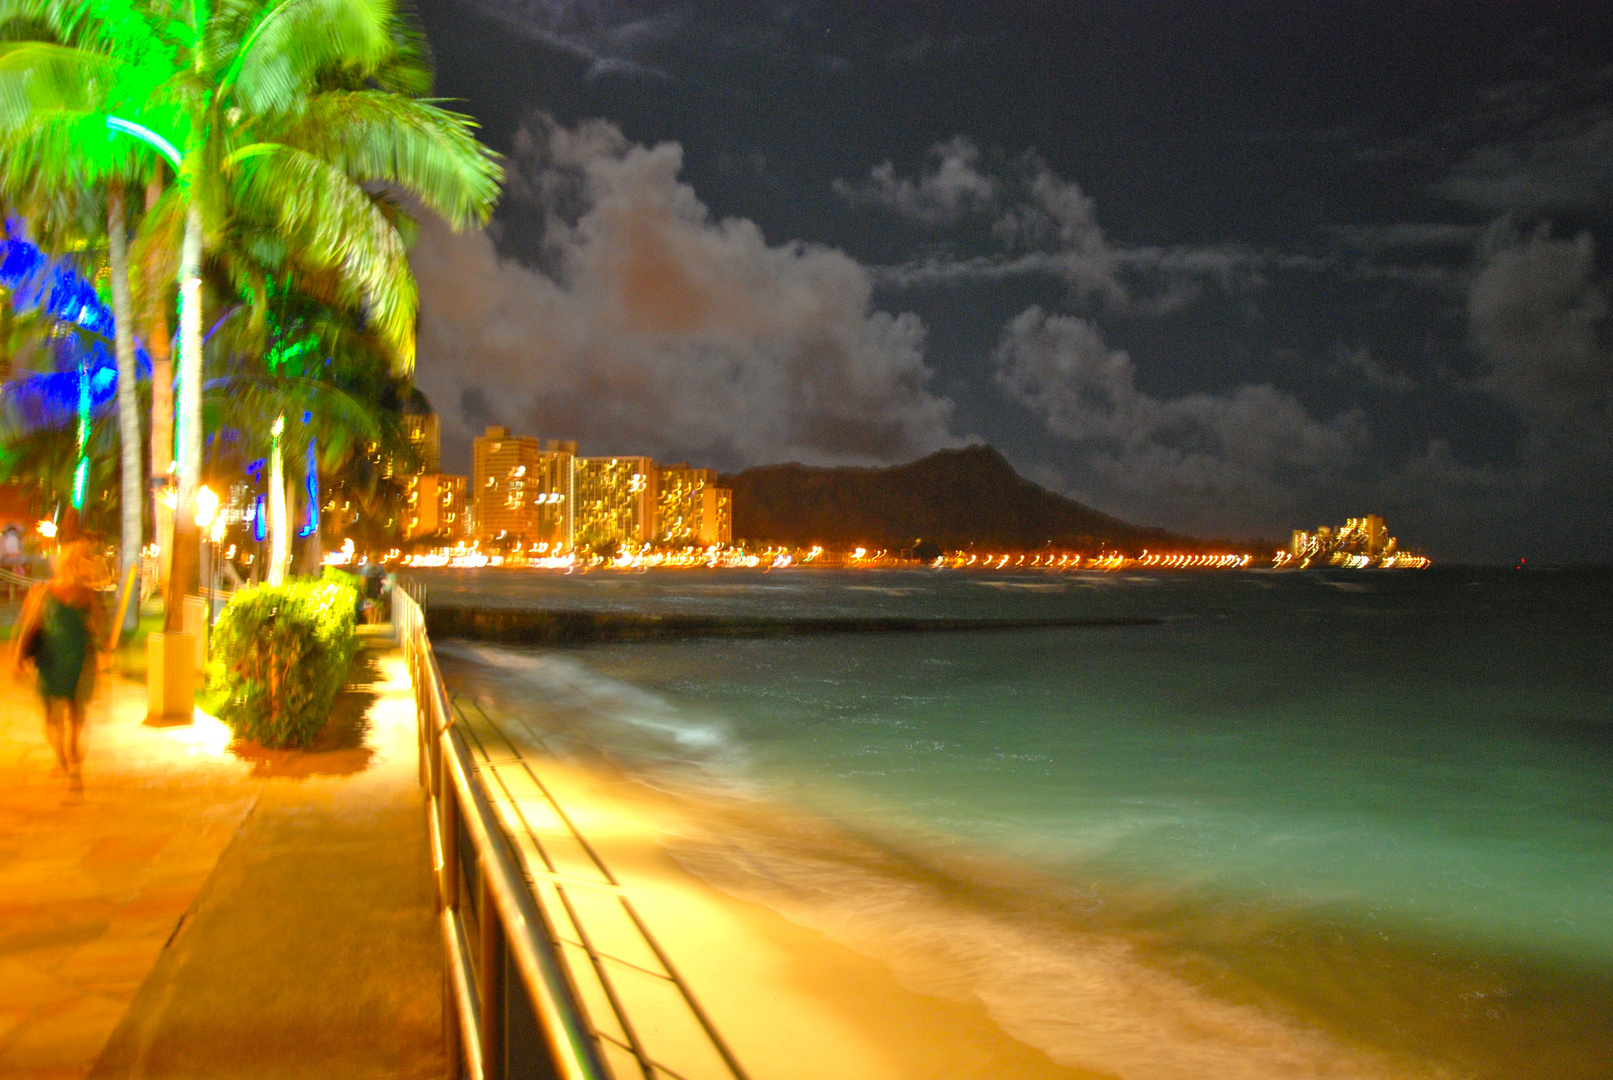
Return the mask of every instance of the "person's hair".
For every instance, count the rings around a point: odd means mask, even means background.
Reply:
[[[87,586],[94,586],[101,576],[103,569],[90,543],[84,540],[75,540],[62,545],[55,558],[57,579],[68,583]]]

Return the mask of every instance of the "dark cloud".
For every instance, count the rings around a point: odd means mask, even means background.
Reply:
[[[608,75],[667,78],[667,73],[648,59],[655,48],[678,35],[686,19],[683,7],[639,0],[474,0],[477,8],[523,35],[590,62],[586,72],[590,79]]]
[[[1035,150],[989,168],[973,141],[962,135],[931,147],[917,177],[902,177],[888,160],[875,167],[861,184],[836,179],[833,190],[854,207],[875,207],[930,229],[943,229],[976,218],[973,240],[986,250],[968,254],[952,250],[930,253],[907,263],[877,269],[879,284],[894,289],[962,287],[1042,276],[1061,281],[1078,301],[1097,300],[1110,310],[1139,315],[1172,313],[1186,307],[1208,282],[1228,291],[1259,286],[1266,268],[1313,269],[1322,264],[1315,257],[1261,252],[1236,244],[1205,246],[1128,246],[1111,244],[1098,222],[1095,203],[1074,180],[1061,178]]]
[[[1139,391],[1134,363],[1126,351],[1112,349],[1092,322],[1031,307],[1007,324],[995,355],[997,379],[1007,396],[1036,415],[1050,433],[1079,450],[1063,484],[1101,505],[1116,507],[1138,519],[1182,521],[1201,531],[1226,533],[1259,522],[1262,528],[1280,530],[1297,507],[1301,487],[1334,478],[1355,466],[1369,441],[1361,415],[1348,411],[1324,422],[1313,417],[1295,398],[1267,384],[1241,385],[1224,392],[1158,397]]]
[[[1440,222],[1397,222],[1390,223],[1335,226],[1331,231],[1345,249],[1373,255],[1440,252],[1472,253],[1483,234],[1483,228],[1475,225]]]
[[[1613,111],[1601,107],[1572,118],[1543,123],[1513,141],[1475,147],[1437,187],[1438,192],[1451,200],[1492,212],[1516,211],[1542,213],[1566,210],[1605,210],[1613,198]]]
[[[1336,343],[1332,352],[1334,369],[1345,376],[1358,379],[1374,389],[1402,394],[1417,390],[1417,383],[1403,372],[1389,367],[1374,355],[1368,347],[1362,344],[1348,345]]]
[[[1608,343],[1608,283],[1596,280],[1595,241],[1587,231],[1568,239],[1553,238],[1545,225],[1525,238],[1504,223],[1493,232],[1469,296],[1468,312],[1474,343],[1489,362],[1488,388],[1535,419],[1558,423],[1566,416],[1606,410],[1613,385],[1613,352]]]
[[[979,171],[980,150],[968,139],[960,135],[945,143],[936,144],[929,152],[928,168],[917,180],[897,177],[893,163],[888,160],[872,169],[867,180],[855,185],[837,178],[833,190],[854,206],[877,206],[924,225],[935,226],[953,224],[967,213],[988,210],[996,205],[997,182]]]
[[[725,468],[790,459],[814,463],[884,463],[905,460],[958,441],[951,428],[953,403],[928,389],[924,325],[915,315],[880,311],[872,305],[873,278],[864,267],[838,250],[800,243],[770,245],[747,219],[715,220],[679,176],[683,154],[678,144],[637,145],[603,121],[568,128],[541,118],[519,138],[512,166],[511,194],[535,204],[544,219],[545,270],[500,257],[486,233],[454,234],[435,221],[427,220],[413,257],[422,295],[418,383],[444,409],[445,433],[464,440],[494,418],[527,432],[582,439],[585,450],[696,458]]]

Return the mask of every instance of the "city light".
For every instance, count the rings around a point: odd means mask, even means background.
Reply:
[[[219,507],[219,497],[207,486],[203,485],[196,492],[196,507],[195,522],[198,527],[205,529],[213,523]]]
[[[1397,538],[1388,535],[1384,519],[1376,514],[1349,519],[1340,527],[1318,526],[1315,531],[1294,530],[1288,548],[1275,553],[1272,566],[1277,569],[1307,569],[1313,567],[1330,567],[1348,569],[1422,569],[1431,565],[1431,560],[1417,553],[1400,550]]]

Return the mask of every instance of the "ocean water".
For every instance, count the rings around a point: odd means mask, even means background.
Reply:
[[[1134,1080],[1223,1077],[1613,1077],[1613,574],[1603,571],[1252,572],[1147,576],[806,571],[556,575],[474,571],[424,574],[434,600],[726,614],[1158,619],[1157,624],[1004,631],[676,640],[555,650],[440,642],[452,682],[518,739],[599,758],[709,809],[703,828],[666,838],[670,852],[696,874],[884,961],[912,986],[980,1001],[1004,1029],[1060,1061]]]

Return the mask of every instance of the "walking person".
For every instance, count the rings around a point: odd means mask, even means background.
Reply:
[[[82,791],[82,731],[85,717],[84,706],[92,691],[99,648],[106,621],[100,598],[93,587],[104,574],[87,541],[76,541],[63,545],[55,559],[55,576],[51,581],[34,585],[27,596],[13,634],[13,673],[20,678],[25,674],[25,662],[33,661],[44,708],[46,735],[55,754],[59,771],[68,778],[71,791]]]

